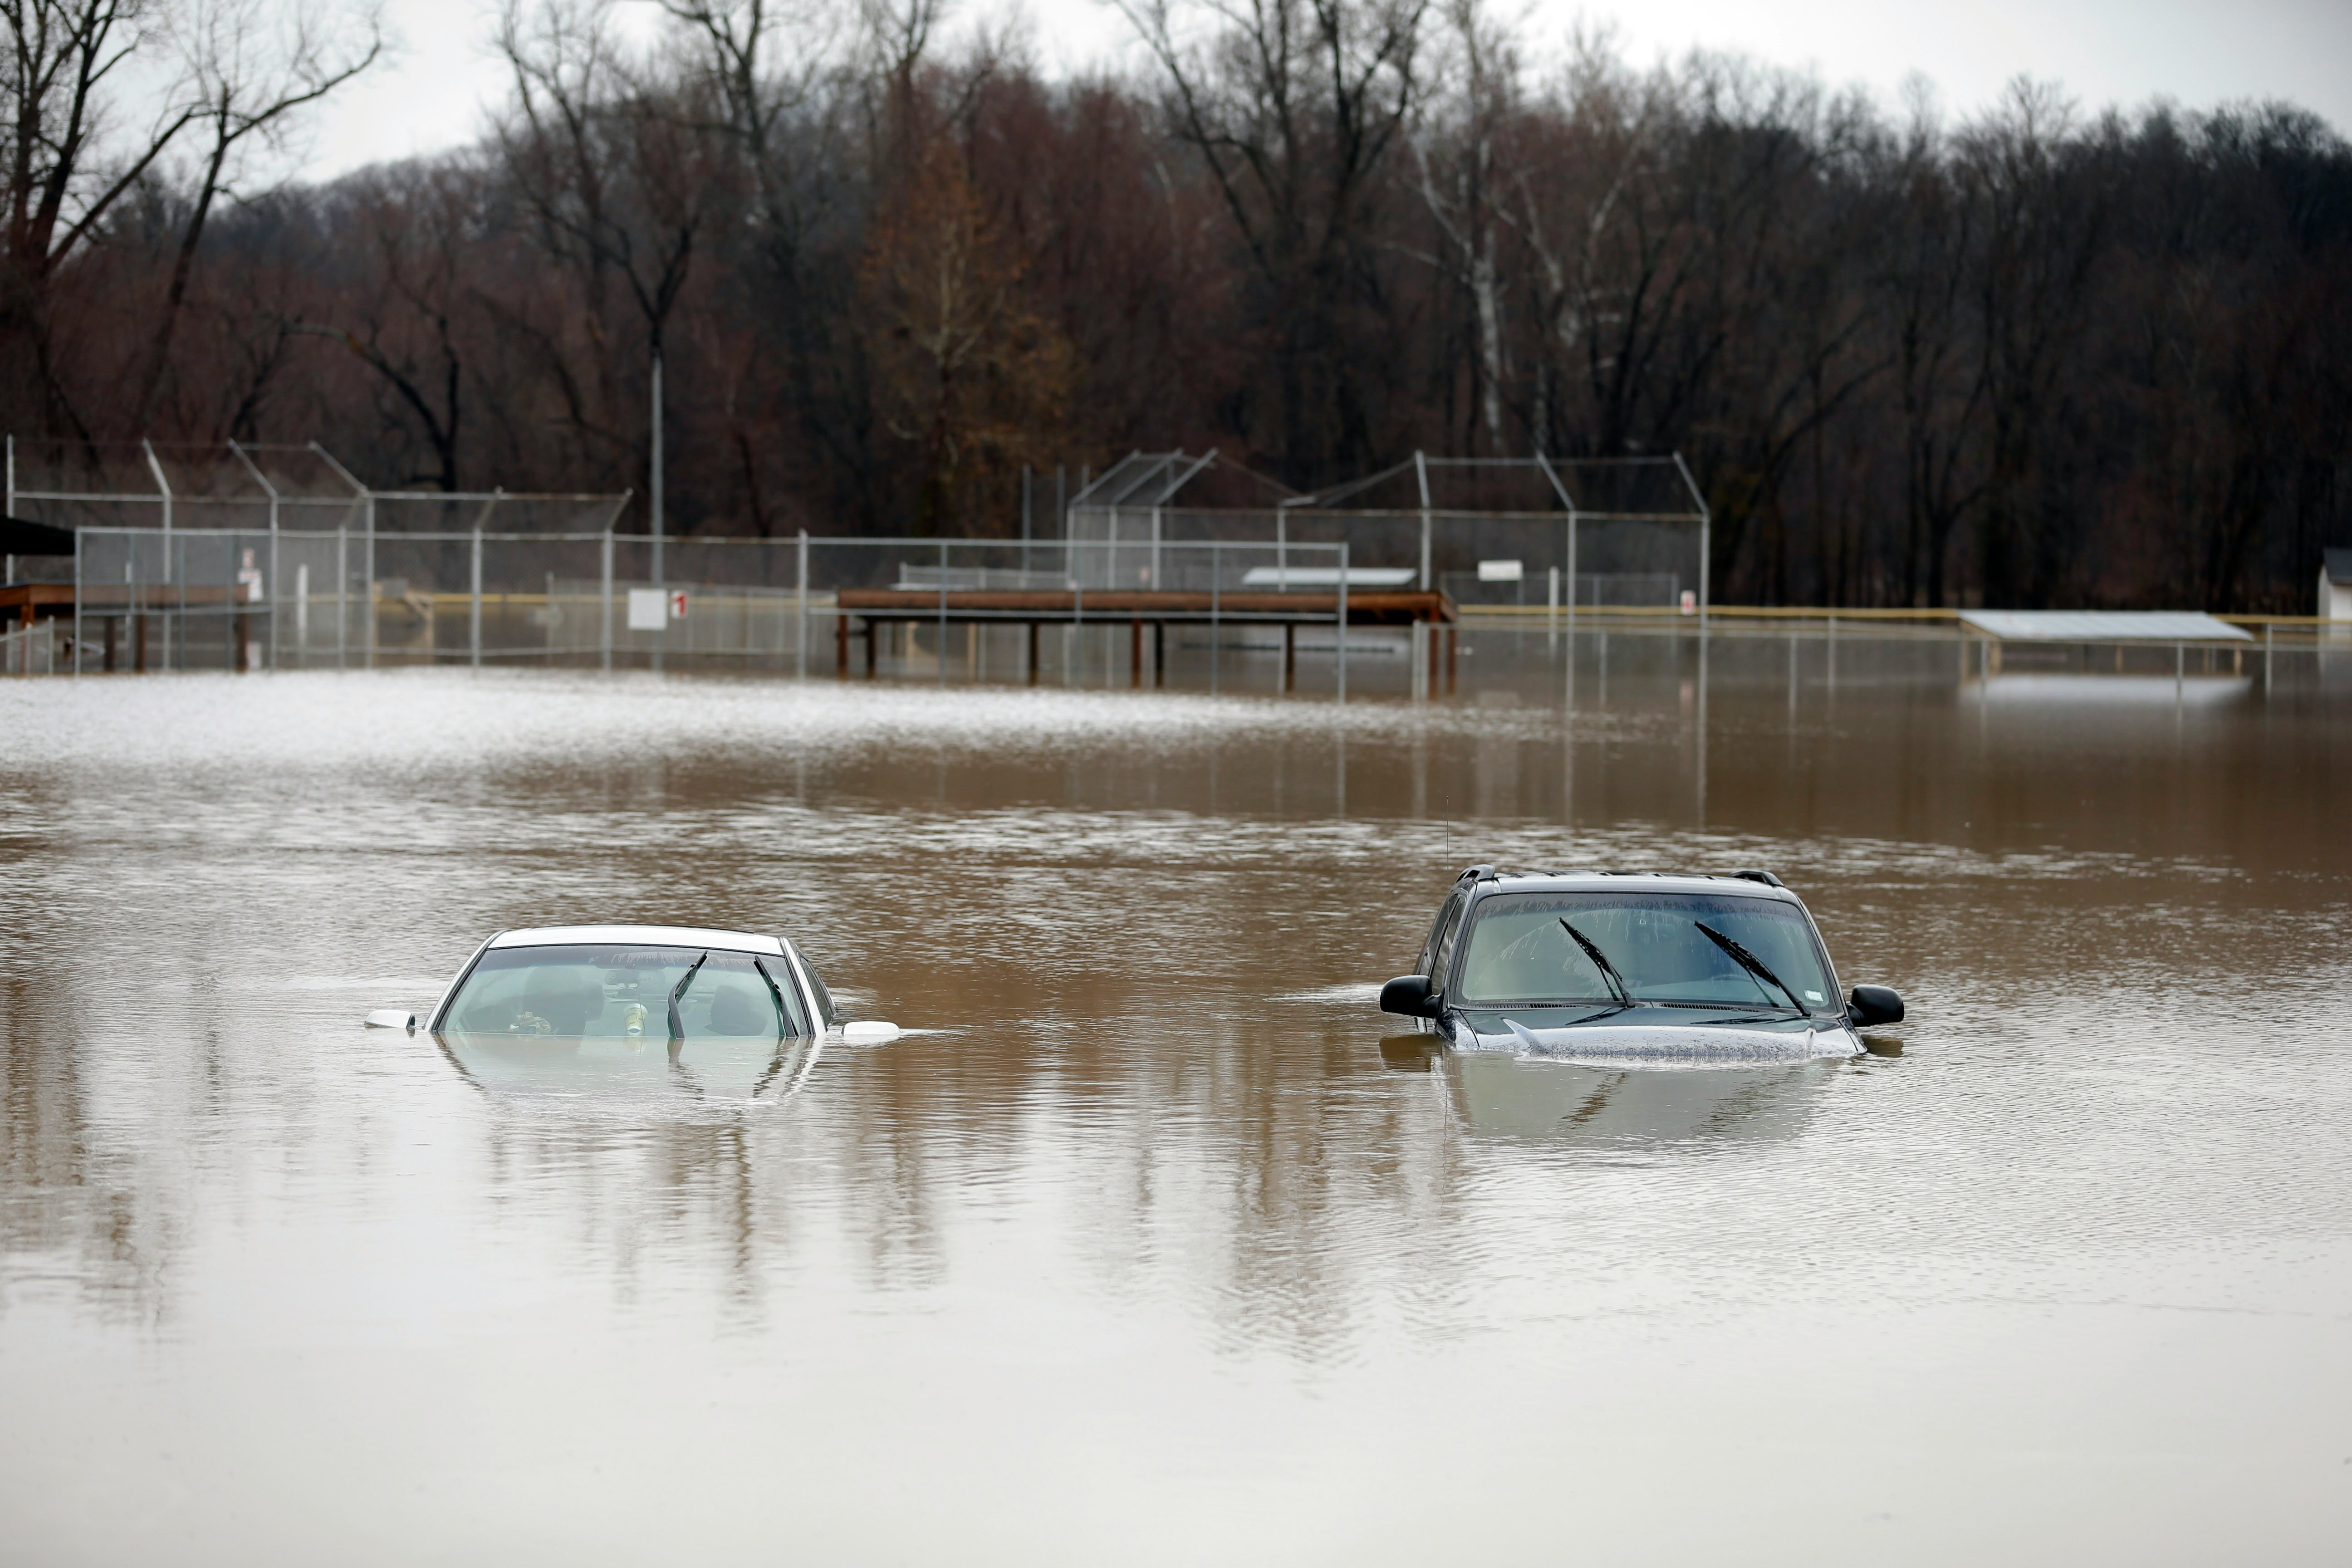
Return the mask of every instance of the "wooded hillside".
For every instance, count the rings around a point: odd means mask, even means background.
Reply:
[[[5,256],[0,256],[0,416],[20,437],[319,440],[377,484],[647,490],[650,365],[664,358],[669,526],[674,531],[1003,533],[1014,528],[1021,465],[1097,464],[1133,447],[1218,447],[1302,489],[1340,480],[1410,454],[1685,452],[1714,505],[1717,598],[1726,602],[2158,605],[2309,614],[2320,549],[2352,542],[2352,148],[2315,117],[2284,104],[2091,113],[2027,82],[1976,119],[1898,110],[1736,57],[1636,70],[1601,39],[1540,47],[1494,25],[1473,0],[1305,0],[1129,8],[1148,70],[1049,80],[1011,43],[939,44],[939,0],[787,14],[765,0],[675,0],[657,51],[624,49],[599,9],[562,0],[511,8],[499,33],[514,96],[478,145],[317,185],[242,189],[245,150],[374,58],[373,30],[269,32],[276,52],[186,49],[184,117],[110,100],[110,51],[169,47],[156,13],[121,0],[0,0],[12,23]]]

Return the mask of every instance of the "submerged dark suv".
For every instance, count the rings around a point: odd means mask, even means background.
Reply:
[[[1438,914],[1415,973],[1391,980],[1381,992],[1381,1009],[1422,1020],[1457,1050],[1491,1050],[1578,1058],[1686,1060],[1798,1058],[1853,1056],[1864,1050],[1856,1029],[1902,1020],[1902,1000],[1884,986],[1858,986],[1842,1002],[1834,970],[1813,921],[1801,900],[1771,874],[1518,873],[1475,866],[1461,874]]]

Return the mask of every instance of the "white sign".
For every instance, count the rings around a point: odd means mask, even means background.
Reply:
[[[686,591],[678,590],[669,593],[669,618],[675,620],[682,620],[688,617],[688,595]]]
[[[1482,561],[1478,564],[1478,580],[1482,582],[1518,583],[1523,580],[1523,566],[1519,559]]]
[[[661,589],[629,589],[627,595],[627,628],[631,631],[660,631],[665,628],[667,617],[666,601],[667,596]]]

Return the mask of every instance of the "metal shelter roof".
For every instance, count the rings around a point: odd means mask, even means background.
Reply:
[[[32,521],[7,517],[0,519],[0,550],[9,553],[31,555],[68,555],[74,552],[73,531]]]
[[[1231,507],[1235,490],[1251,492],[1245,504],[1327,510],[1523,514],[1545,512],[1571,513],[1598,521],[1702,521],[1708,515],[1705,500],[1678,454],[1608,458],[1432,457],[1421,451],[1376,472],[1303,495],[1213,450],[1198,455],[1180,451],[1132,452],[1108,468],[1071,500],[1071,508]]]
[[[2249,632],[2200,612],[2042,611],[1962,610],[1958,618],[1969,628],[2001,641],[2061,642],[2184,642],[2252,641]]]
[[[1133,451],[1104,470],[1069,500],[1071,509],[1148,507],[1175,504],[1178,494],[1198,485],[1229,492],[1236,487],[1230,480],[1238,479],[1242,489],[1256,492],[1258,505],[1269,500],[1286,500],[1294,494],[1286,486],[1224,457],[1213,448],[1198,456],[1180,449],[1163,452]],[[1185,505],[1231,505],[1231,501],[1203,499],[1197,491]],[[1222,478],[1230,482],[1215,484]]]
[[[1293,507],[1344,510],[1524,514],[1538,512],[1571,513],[1597,521],[1702,521],[1707,517],[1706,502],[1679,455],[1602,458],[1444,458],[1420,452],[1374,473],[1284,503]]]

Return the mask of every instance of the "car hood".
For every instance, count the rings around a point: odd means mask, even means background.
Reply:
[[[1583,1024],[1561,1025],[1544,1018],[1545,1009],[1459,1016],[1453,1036],[1454,1049],[1585,1062],[1638,1062],[1661,1066],[1706,1066],[1793,1061],[1855,1056],[1864,1050],[1858,1037],[1842,1025],[1819,1019],[1752,1022],[1626,1021],[1621,1017]]]

